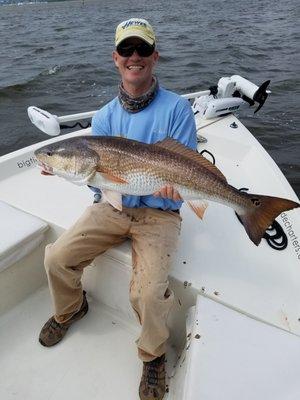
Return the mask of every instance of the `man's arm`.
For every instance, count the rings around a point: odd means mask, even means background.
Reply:
[[[92,119],[92,123],[91,125],[92,131],[92,135],[103,136],[111,135],[108,120],[108,115],[107,108],[105,107],[100,110],[96,112]]]
[[[191,107],[189,101],[185,99],[181,99],[180,105],[179,109],[175,115],[171,130],[171,138],[175,139],[186,146],[192,148],[190,149],[197,150],[197,140],[196,127],[194,115]]]

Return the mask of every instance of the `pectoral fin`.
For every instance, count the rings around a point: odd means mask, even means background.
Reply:
[[[106,201],[110,204],[115,208],[120,211],[122,211],[122,195],[119,193],[114,191],[106,190],[102,190],[103,197],[105,201]]]
[[[195,200],[191,201],[187,201],[187,203],[192,210],[199,218],[203,219],[203,216],[207,207],[208,207],[208,203],[206,201],[202,200]]]
[[[102,171],[104,170],[97,169],[97,170],[101,175],[103,178],[109,181],[116,183],[127,184],[128,182],[122,178],[118,176],[114,175],[109,171]]]

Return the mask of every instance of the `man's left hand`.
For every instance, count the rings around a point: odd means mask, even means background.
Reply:
[[[175,189],[170,185],[166,185],[158,191],[153,194],[154,196],[159,197],[167,198],[176,201],[181,201],[182,199],[178,191]]]

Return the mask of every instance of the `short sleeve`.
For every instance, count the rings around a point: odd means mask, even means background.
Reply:
[[[92,119],[92,125],[91,123],[92,133],[94,135],[105,136],[110,135],[110,131],[111,131],[109,124],[109,118],[108,111],[106,107],[104,107],[104,108],[96,112]]]
[[[194,115],[192,109],[188,100],[182,99],[177,106],[175,110],[173,123],[171,130],[171,137],[177,140],[187,146],[195,150],[196,150],[197,146],[197,142],[196,127]]]

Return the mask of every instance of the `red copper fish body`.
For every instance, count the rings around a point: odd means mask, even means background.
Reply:
[[[98,187],[109,193],[144,195],[152,194],[166,185],[172,185],[177,189],[183,200],[187,201],[198,216],[203,215],[205,208],[204,200],[211,200],[233,208],[238,214],[250,239],[258,245],[265,231],[280,213],[300,206],[294,201],[274,197],[242,193],[228,183],[221,171],[201,155],[172,139],[168,139],[155,144],[147,144],[120,137],[100,136],[82,136],[57,142],[37,150],[35,154],[40,164],[52,172],[76,183],[87,184]],[[117,208],[120,202],[117,198],[116,203]]]

